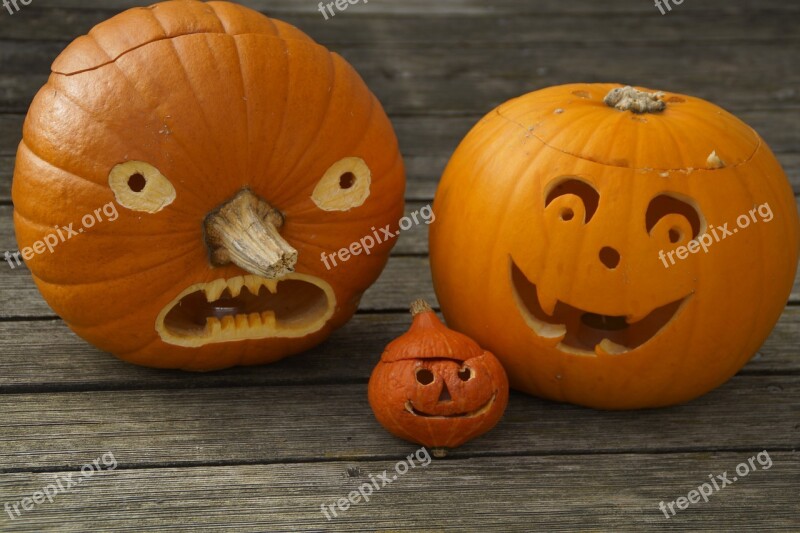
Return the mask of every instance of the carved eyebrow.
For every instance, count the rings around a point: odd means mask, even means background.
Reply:
[[[546,197],[545,204],[545,208],[558,197],[569,194],[577,196],[581,199],[584,205],[586,213],[584,222],[588,224],[598,207],[600,196],[594,187],[588,183],[575,177],[565,177],[559,179],[555,185],[551,187]]]
[[[700,234],[701,221],[700,217],[696,208],[687,202],[666,194],[662,194],[652,199],[648,206],[645,219],[646,229],[649,234],[660,219],[669,214],[678,214],[683,216],[690,222],[694,239]]]

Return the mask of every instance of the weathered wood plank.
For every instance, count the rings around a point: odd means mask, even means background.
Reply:
[[[380,460],[278,465],[254,465],[128,470],[119,465],[116,470],[95,474],[70,491],[59,494],[13,521],[4,516],[9,531],[93,531],[100,527],[105,531],[198,530],[274,531],[321,530],[362,531],[379,529],[441,531],[648,531],[675,530],[732,531],[741,529],[790,531],[799,528],[796,481],[800,473],[799,453],[772,451],[746,464],[764,448],[725,453],[574,455],[429,460],[424,452],[413,458],[415,466],[400,476],[396,464],[417,450],[409,444],[402,452],[389,454]],[[667,519],[659,508],[694,490],[711,476],[727,473],[730,481],[743,461],[750,473],[695,504]],[[17,473],[0,475],[0,486],[8,501],[17,501],[54,482],[54,473]],[[322,504],[331,504],[377,479],[384,472],[391,481],[368,497],[331,517],[330,522],[321,511]],[[61,472],[59,476],[81,477],[75,469]],[[86,453],[84,461],[92,462],[97,456]]]
[[[353,384],[170,390],[153,390],[0,395],[0,435],[0,469],[47,469],[79,466],[86,456],[109,450],[126,466],[264,463],[366,458],[406,452],[410,446],[381,430],[368,405],[365,383]],[[635,412],[603,412],[550,402],[514,393],[504,418],[492,432],[452,452],[453,457],[569,453],[667,452],[705,450],[725,451],[748,449],[792,450],[800,445],[800,427],[796,416],[800,406],[800,376],[738,376],[716,390],[688,404],[672,408]]]
[[[332,47],[351,62],[383,103],[390,114],[424,113],[429,114],[482,114],[506,100],[542,87],[580,81],[589,82],[617,81],[696,95],[735,111],[796,107],[800,104],[800,74],[795,67],[800,44],[751,44],[739,46],[714,44],[664,43],[625,45],[625,55],[608,61],[619,49],[617,44],[547,44],[499,48],[495,46],[453,49],[454,45],[411,47],[383,43],[365,47],[337,46]],[[60,49],[52,43],[12,43],[0,46],[0,64],[4,65],[6,76],[0,78],[0,112],[24,112],[38,89],[46,81],[50,64]]]
[[[656,18],[662,17],[653,5],[632,0],[607,0],[602,4],[589,0],[575,0],[568,2],[557,0],[538,0],[534,3],[527,3],[516,0],[495,0],[490,3],[479,0],[438,0],[434,3],[427,0],[404,0],[398,2],[376,1],[358,4],[348,10],[347,16],[366,15],[374,13],[389,14],[414,14],[424,16],[458,14],[488,15],[507,14],[530,14],[542,16],[561,13],[594,15],[606,13],[625,14],[632,12],[651,13]],[[720,13],[756,13],[766,10],[776,10],[790,13],[798,11],[797,6],[781,0],[738,0],[735,4],[727,0],[706,0],[702,3],[684,4],[668,17],[662,18],[666,21],[676,18],[686,18],[690,15],[703,12]],[[238,0],[241,5],[274,13],[309,14],[322,17],[316,3],[303,0]],[[61,7],[79,9],[92,9],[107,8],[122,9],[155,3],[138,0],[38,0],[35,5],[39,8]]]
[[[269,366],[231,369],[223,372],[193,373],[153,370],[125,363],[94,348],[71,332],[62,321],[56,319],[31,321],[0,322],[0,393],[66,390],[103,390],[126,389],[299,385],[366,382],[384,347],[408,328],[411,319],[405,312],[387,314],[360,313],[322,345],[306,353]],[[800,329],[800,307],[787,307],[773,332],[751,362],[741,371],[740,375],[800,374],[800,356],[797,344],[797,333]]]
[[[316,40],[325,44],[372,45],[376,42],[402,44],[435,44],[484,45],[568,42],[639,42],[732,41],[738,44],[756,42],[792,42],[798,39],[798,20],[779,10],[759,10],[746,18],[741,11],[695,13],[672,23],[654,15],[658,11],[614,13],[602,12],[586,17],[577,17],[573,14],[508,13],[490,17],[448,13],[426,13],[424,17],[417,13],[367,13],[360,9],[364,5],[347,9],[348,13],[326,20],[318,10],[311,14],[281,13],[281,19],[302,29]],[[119,9],[73,9],[62,7],[45,7],[35,4],[35,8],[25,10],[24,17],[19,17],[6,27],[2,38],[17,41],[68,41],[87,32],[95,25],[117,14]],[[267,8],[264,13],[277,13]],[[568,33],[562,30],[567,27],[572,28]],[[613,26],[614,33],[606,31]]]

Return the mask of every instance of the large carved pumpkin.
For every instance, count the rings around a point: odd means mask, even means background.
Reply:
[[[126,360],[145,365],[203,370],[270,362],[314,346],[352,316],[365,289],[377,279],[394,241],[363,240],[385,225],[395,226],[403,210],[404,172],[394,132],[378,101],[348,64],[293,27],[227,2],[174,1],[126,11],[74,41],[54,62],[51,77],[31,104],[18,153],[13,186],[17,237],[35,281],[45,299],[78,335]],[[33,253],[37,243],[71,223],[75,232],[44,253]],[[346,247],[358,256],[346,262],[321,258]],[[359,242],[373,247],[350,247]]]
[[[448,324],[496,354],[506,368],[512,387],[546,398],[606,409],[657,407],[688,401],[724,383],[750,359],[776,323],[792,288],[800,243],[796,203],[786,176],[764,141],[751,128],[721,108],[694,97],[600,84],[551,87],[507,102],[481,120],[459,146],[444,174],[433,206],[436,216],[429,238],[435,289]]]

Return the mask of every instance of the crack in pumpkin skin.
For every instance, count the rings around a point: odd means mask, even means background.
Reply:
[[[627,353],[640,347],[654,337],[676,318],[691,295],[655,308],[643,316],[615,316],[603,315],[568,304],[560,300],[552,302],[552,309],[548,313],[541,301],[538,288],[522,271],[511,256],[510,258],[511,280],[512,292],[519,311],[528,327],[539,337],[550,340],[559,351],[576,355],[595,356],[599,354],[612,355]]]
[[[223,278],[206,283],[198,283],[187,288],[162,309],[157,318],[155,328],[162,340],[169,344],[187,347],[197,347],[214,343],[271,338],[295,338],[307,336],[322,329],[335,312],[336,298],[332,287],[322,279],[309,275],[293,273],[277,280],[251,275]]]

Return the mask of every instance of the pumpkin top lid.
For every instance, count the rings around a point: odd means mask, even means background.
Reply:
[[[618,84],[571,84],[542,89],[509,101],[493,112],[518,127],[523,144],[533,138],[558,151],[604,165],[642,170],[681,171],[728,168],[747,162],[755,153],[762,141],[753,129],[727,111],[702,99],[680,94],[654,91],[645,88],[623,87]]]
[[[393,362],[412,359],[451,359],[459,361],[464,361],[481,355],[485,352],[477,343],[465,335],[447,328],[438,318],[427,303],[422,300],[416,300],[411,307],[413,322],[408,331],[391,342],[384,351],[381,358],[382,362]]]
[[[74,40],[54,61],[51,68],[57,74],[71,75],[95,69],[114,62],[128,52],[157,41],[195,34],[226,34],[230,35],[259,34],[276,38],[301,40],[313,43],[312,39],[296,28],[283,22],[271,19],[256,11],[233,3],[216,1],[206,3],[196,0],[172,0],[145,7],[129,9],[95,26],[89,33]]]

